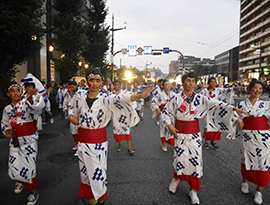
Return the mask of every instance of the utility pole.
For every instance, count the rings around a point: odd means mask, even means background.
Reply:
[[[47,62],[47,87],[50,87],[51,85],[51,57],[52,53],[49,51],[51,36],[51,27],[50,23],[51,7],[51,0],[46,0],[46,32],[46,46]]]
[[[125,27],[121,28],[114,29],[114,14],[112,14],[112,28],[110,30],[112,31],[112,35],[111,50],[111,80],[113,83],[113,58],[115,54],[114,53],[114,31],[116,31],[126,29],[127,26],[125,21],[124,26]]]

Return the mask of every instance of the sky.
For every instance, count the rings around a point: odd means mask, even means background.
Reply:
[[[129,45],[136,45],[137,47],[152,46],[153,49],[161,49],[168,47],[173,50],[178,50],[185,56],[193,56],[201,58],[209,58],[214,59],[215,56],[239,45],[240,0],[107,0],[108,16],[107,14],[106,23],[111,29],[112,21],[112,14],[114,14],[114,29],[123,28],[124,22],[128,22],[125,30],[114,31],[114,52],[120,51],[124,48],[128,48]],[[119,67],[120,64],[129,67],[135,67],[142,71],[149,63],[148,68],[160,68],[163,73],[168,73],[170,61],[178,59],[179,54],[175,52],[158,56],[149,55],[131,56],[119,54],[115,55],[114,60],[114,64]],[[110,51],[108,51],[107,59],[110,63]]]

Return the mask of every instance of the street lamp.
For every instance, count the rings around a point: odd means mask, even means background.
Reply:
[[[54,48],[51,44],[49,47],[49,51],[52,52],[54,51]]]
[[[153,64],[152,63],[151,61],[149,64],[148,63],[146,59],[146,83],[148,81],[148,77],[150,77],[150,74],[148,72],[148,65],[149,65]]]
[[[110,29],[112,32],[112,39],[111,54],[111,80],[113,83],[113,64],[114,48],[114,31],[123,30],[127,28],[127,24],[125,21],[124,26],[123,28],[119,28],[115,29],[114,26],[114,13],[112,16],[112,28]]]

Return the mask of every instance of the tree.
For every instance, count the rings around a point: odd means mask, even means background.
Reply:
[[[84,45],[82,56],[85,60],[87,62],[91,65],[91,68],[96,67],[100,67],[101,70],[104,76],[109,72],[106,65],[104,60],[106,57],[106,53],[109,47],[109,26],[106,26],[105,19],[108,13],[108,9],[106,7],[106,1],[102,0],[89,0],[89,8],[86,8],[86,18],[85,16],[86,24],[86,34],[87,40]]]
[[[193,69],[197,77],[205,75],[212,74],[216,72],[215,66],[209,66],[197,65],[193,65],[191,68],[192,71]]]
[[[17,0],[2,0],[0,3],[0,51],[0,67],[1,71],[0,80],[0,97],[1,107],[0,105],[1,112],[4,105],[7,101],[6,89],[11,80],[14,78],[17,71],[16,65],[20,65],[21,64],[32,56],[36,52],[40,50],[42,43],[41,45],[40,41],[45,31],[42,27],[41,18],[45,11],[42,9],[43,1],[41,0],[29,0],[25,1]]]
[[[60,59],[55,59],[55,66],[56,70],[60,72],[62,82],[65,82],[73,76],[75,75],[79,68],[78,64],[83,46],[85,42],[85,34],[84,21],[81,14],[86,3],[84,0],[74,0],[70,1],[62,0],[55,0],[53,7],[56,12],[52,16],[52,32],[56,37],[51,39],[55,45],[55,50],[60,52],[60,53],[64,54],[64,57]]]

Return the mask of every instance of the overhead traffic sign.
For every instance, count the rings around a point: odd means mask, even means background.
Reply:
[[[136,50],[137,46],[135,45],[132,45],[128,46],[129,57],[130,56],[136,56],[137,54],[137,48]]]
[[[163,50],[163,54],[169,54],[169,47],[164,47]]]
[[[151,56],[152,52],[152,46],[144,46],[144,53],[145,55],[149,55],[150,54]]]
[[[144,50],[144,49],[140,47],[137,49],[138,55],[142,55]]]
[[[121,51],[122,54],[125,55],[127,54],[128,50],[129,49],[123,48]]]

